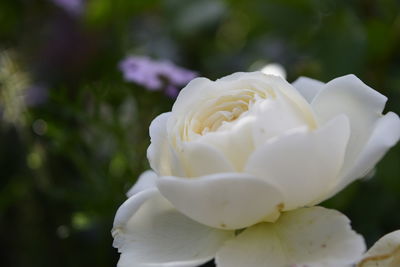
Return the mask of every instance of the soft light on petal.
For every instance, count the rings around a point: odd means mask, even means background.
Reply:
[[[249,113],[253,116],[255,121],[253,129],[254,141],[256,149],[265,144],[268,139],[281,135],[290,130],[302,127],[314,128],[314,122],[308,121],[306,117],[302,114],[298,108],[281,94],[277,93],[275,99],[267,99],[254,104],[251,111]]]
[[[208,133],[197,140],[199,142],[212,145],[222,152],[227,159],[232,163],[231,171],[242,171],[244,166],[246,163],[250,154],[253,152],[254,148],[253,134],[253,130],[257,122],[255,118],[249,116],[240,120],[239,119],[236,123],[232,123],[231,129],[224,131],[220,131]]]
[[[276,63],[272,63],[264,66],[261,70],[261,72],[265,74],[279,76],[283,78],[284,79],[286,79],[286,72],[285,68],[281,65]]]
[[[189,179],[174,177],[161,177],[158,181],[158,187],[160,191],[174,206],[178,210],[194,220],[209,226],[224,229],[240,229],[264,220],[273,221],[279,216],[279,212],[283,208],[282,203],[283,198],[279,190],[272,184],[245,173],[220,173],[212,175]]]
[[[121,255],[118,265],[120,267],[164,266],[173,267],[191,267],[198,266],[210,260],[214,257],[216,252],[225,241],[233,236],[233,232],[214,229],[198,223],[192,220],[175,210],[155,189],[140,192],[127,200],[118,210],[115,219],[112,233],[114,238],[114,245],[119,251]]]
[[[147,189],[155,188],[156,186],[157,175],[154,171],[148,170],[141,174],[136,182],[129,190],[126,194],[129,198],[135,194]]]
[[[279,267],[298,266],[321,267],[343,267],[357,262],[361,257],[365,249],[363,238],[351,229],[349,220],[342,214],[334,210],[330,210],[320,207],[300,209],[282,214],[281,218],[276,223],[263,223],[250,227],[242,232],[237,237],[226,242],[218,252],[216,258],[217,267]]]
[[[181,162],[183,162],[185,177],[195,177],[207,175],[216,173],[225,172],[234,172],[234,167],[220,151],[208,144],[200,142],[189,142],[182,144],[182,149],[179,153]]]
[[[396,267],[400,266],[400,229],[384,236],[375,243],[367,252],[364,256],[364,259],[356,267]]]
[[[190,110],[193,105],[198,103],[205,99],[210,87],[211,87],[212,83],[209,79],[201,77],[192,80],[181,90],[173,106],[172,111],[173,113],[182,114],[186,114],[186,112]]]
[[[299,78],[292,83],[292,84],[308,102],[311,103],[314,98],[323,87],[325,85],[323,82],[313,79],[306,77],[299,77]]]

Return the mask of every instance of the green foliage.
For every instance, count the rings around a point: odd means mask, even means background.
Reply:
[[[369,85],[389,97],[388,109],[400,114],[400,3],[394,0],[374,1],[270,0],[241,1],[235,0],[218,1],[138,0],[130,1],[88,0],[81,14],[71,14],[49,0],[24,1],[20,0],[0,0],[0,171],[0,214],[1,266],[115,266],[119,254],[112,247],[111,228],[115,212],[125,198],[125,194],[141,172],[149,168],[145,152],[149,143],[148,126],[155,116],[170,109],[174,101],[160,92],[151,92],[137,85],[125,82],[118,68],[119,61],[129,54],[139,54],[172,61],[212,79],[237,71],[247,71],[258,62],[279,62],[288,70],[289,82],[302,75],[326,81],[340,75],[354,73]],[[325,204],[342,211],[352,219],[354,229],[365,236],[369,244],[385,233],[400,228],[400,164],[400,149],[398,145],[379,164],[373,178],[355,183]],[[21,104],[30,86],[44,85],[49,96],[43,103],[25,106]],[[9,61],[6,69],[3,58]]]

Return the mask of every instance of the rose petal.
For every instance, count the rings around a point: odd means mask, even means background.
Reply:
[[[341,181],[332,193],[334,195],[356,179],[367,175],[390,148],[396,144],[400,137],[400,119],[395,113],[389,112],[377,121],[373,131],[367,143],[360,153],[352,168],[349,169],[347,173],[345,173]]]
[[[252,108],[251,113],[255,120],[253,131],[255,147],[257,148],[266,143],[268,139],[278,136],[292,129],[306,126],[313,129],[314,123],[308,121],[302,114],[296,106],[278,92],[273,100],[267,99],[254,104]]]
[[[309,204],[314,200],[327,194],[338,182],[338,175],[342,165],[346,147],[349,136],[349,127],[347,117],[342,115],[335,118],[314,132],[306,129],[300,129],[296,132],[281,136],[274,140],[272,140],[256,150],[250,158],[244,171],[250,173],[259,178],[275,184],[280,188],[284,196],[285,210],[291,210]]]
[[[170,170],[168,156],[167,131],[166,133],[167,128],[166,127],[168,119],[170,116],[171,112],[167,112],[159,115],[152,121],[149,128],[149,132],[151,140],[151,143],[147,151],[147,157],[153,170],[157,171],[159,173],[170,173]]]
[[[192,80],[181,90],[172,108],[172,112],[180,114],[184,114],[188,111],[192,109],[193,104],[200,103],[202,99],[206,99],[207,92],[210,91],[209,87],[213,83],[209,79],[201,77]]]
[[[306,77],[299,77],[299,78],[292,83],[292,84],[308,102],[311,103],[314,98],[323,87],[325,85],[323,82],[313,79]]]
[[[364,259],[356,266],[361,267],[396,267],[400,266],[400,229],[384,236],[375,243],[367,252],[364,256]]]
[[[365,245],[362,237],[351,230],[348,218],[334,210],[330,210],[320,207],[300,209],[282,214],[278,221],[274,223],[266,223],[258,224],[247,229],[235,238],[226,242],[221,249],[217,252],[216,261],[218,267],[264,267],[271,266],[278,267],[297,266],[324,267],[328,266],[333,267],[347,266],[356,262],[360,259],[362,254],[365,249]]]
[[[322,123],[340,114],[344,114],[349,117],[350,122],[351,134],[342,171],[342,175],[348,172],[350,168],[354,165],[362,150],[368,141],[378,119],[382,116],[381,114],[386,102],[387,98],[381,94],[366,85],[354,75],[349,75],[337,78],[327,83],[321,91],[317,95],[312,102],[312,105],[318,118]]]
[[[154,188],[156,187],[156,181],[158,177],[156,173],[154,171],[148,170],[147,170],[140,175],[135,184],[131,187],[127,193],[126,192],[127,197],[130,197],[144,190]]]
[[[177,211],[159,194],[157,190],[152,189],[140,192],[127,200],[118,210],[115,218],[113,230],[114,242],[114,246],[122,253],[118,265],[119,267],[156,266],[167,266],[171,267],[184,266],[197,266],[208,261],[214,257],[216,252],[225,241],[233,236],[233,232],[220,230],[211,228],[193,221]]]
[[[240,120],[231,127],[231,129],[224,131],[220,131],[208,133],[197,140],[199,142],[212,145],[222,152],[227,159],[232,163],[231,172],[236,171],[242,171],[244,166],[247,162],[249,155],[254,151],[253,131],[256,121],[256,119],[252,117],[247,117]]]
[[[226,172],[233,172],[234,168],[232,165],[219,150],[207,144],[199,142],[188,142],[183,144],[182,145],[182,151],[180,151],[180,160],[183,162],[185,177],[195,177],[202,176],[215,173]]]
[[[178,159],[175,151],[171,147],[169,143],[167,132],[167,124],[169,119],[171,115],[171,111],[160,115],[155,118],[152,122],[149,128],[149,132],[151,140],[151,143],[147,151],[147,157],[152,168],[156,172],[160,175],[183,175],[182,167]]]
[[[161,177],[158,181],[158,187],[160,191],[174,206],[178,210],[194,220],[209,226],[224,229],[240,229],[264,220],[275,220],[282,206],[282,196],[278,189],[273,185],[265,181],[255,178],[251,175],[244,173],[221,173],[192,179],[186,179],[174,177]]]

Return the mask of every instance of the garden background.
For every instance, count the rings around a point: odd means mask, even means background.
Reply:
[[[400,2],[395,0],[303,0],[200,0],[0,0],[0,265],[17,267],[36,266],[89,266],[104,267],[115,266],[119,255],[112,246],[111,228],[116,209],[126,198],[125,194],[141,172],[149,168],[146,158],[146,150],[149,143],[148,128],[150,122],[157,114],[170,110],[175,95],[168,90],[173,80],[167,75],[161,78],[162,86],[152,89],[143,82],[135,82],[127,76],[131,70],[120,63],[129,56],[140,56],[163,61],[167,60],[198,75],[214,79],[239,71],[257,70],[268,63],[277,62],[286,68],[290,83],[300,76],[308,76],[326,82],[338,76],[352,73],[389,98],[387,109],[400,114]],[[322,205],[340,210],[350,218],[354,229],[364,235],[369,245],[384,234],[400,228],[400,145],[396,145],[385,157],[367,179],[355,183]]]

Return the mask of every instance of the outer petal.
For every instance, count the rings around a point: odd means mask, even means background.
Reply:
[[[216,252],[225,240],[233,237],[233,232],[214,229],[193,221],[175,210],[168,201],[161,196],[156,189],[151,189],[140,192],[127,200],[118,210],[115,219],[112,233],[114,237],[114,246],[122,253],[118,265],[119,267],[166,266],[172,267],[183,266],[187,267],[192,266],[197,266],[213,258]]]
[[[149,128],[151,143],[147,151],[147,157],[153,170],[160,175],[183,175],[183,169],[176,153],[171,146],[168,139],[168,133],[167,124],[171,116],[171,112],[167,112],[160,115],[155,118],[152,122]]]
[[[264,220],[276,220],[277,216],[282,206],[282,196],[278,189],[272,184],[245,173],[222,173],[191,179],[186,179],[174,177],[161,177],[158,181],[158,187],[161,193],[165,197],[180,211],[192,219],[209,226],[224,229],[240,229]]]
[[[323,82],[313,79],[306,77],[300,77],[296,80],[292,84],[308,102],[311,103],[314,98],[324,86],[325,85]]]
[[[381,116],[387,98],[366,85],[354,75],[348,75],[333,80],[326,84],[324,88],[317,95],[311,103],[317,116],[320,121],[324,122],[340,114],[346,114],[350,120],[351,134],[342,171],[344,176],[354,165],[362,150],[368,141],[377,121]],[[348,178],[360,178],[358,177],[345,177]]]
[[[169,160],[168,150],[167,131],[166,127],[168,119],[170,116],[171,112],[167,112],[159,115],[154,119],[150,125],[149,130],[150,137],[151,139],[151,143],[147,151],[147,156],[151,166],[153,170],[159,173],[170,173]]]
[[[155,188],[156,186],[156,181],[158,177],[156,173],[154,171],[148,170],[141,174],[136,182],[129,190],[129,191],[126,193],[128,197],[134,196],[133,195],[147,189]]]
[[[400,118],[394,113],[390,112],[377,121],[374,129],[367,143],[360,153],[352,168],[350,168],[336,188],[332,194],[333,195],[341,190],[357,178],[366,176],[373,168],[377,163],[392,146],[394,146],[399,139],[400,135]]]
[[[180,92],[173,106],[172,111],[179,114],[184,114],[192,109],[193,105],[197,103],[203,99],[206,99],[207,94],[210,90],[213,82],[208,79],[203,77],[199,77],[194,79],[187,84]]]
[[[346,147],[349,136],[349,127],[347,118],[343,115],[334,119],[316,131],[311,131],[304,129],[278,138],[267,143],[253,153],[248,162],[245,171],[267,181],[275,183],[282,191],[284,195],[284,210],[289,210],[304,206],[321,197],[329,193],[338,182],[338,175],[343,162]]]
[[[276,223],[264,223],[253,226],[240,233],[236,238],[226,242],[218,252],[216,257],[217,267],[271,267],[303,266],[312,267],[338,267],[347,266],[356,262],[360,259],[362,254],[365,249],[365,245],[362,237],[351,230],[348,218],[334,210],[330,210],[320,207],[300,209],[282,214],[281,218]]]
[[[358,267],[396,267],[400,266],[400,229],[384,236],[375,243],[368,251],[364,256],[364,258],[358,265]]]

